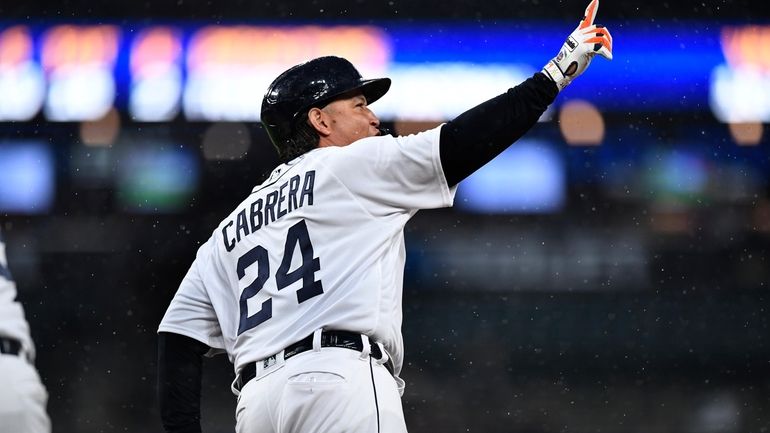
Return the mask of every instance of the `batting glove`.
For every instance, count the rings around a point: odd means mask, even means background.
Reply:
[[[571,83],[573,79],[582,74],[591,62],[594,56],[598,54],[612,61],[612,38],[608,30],[603,26],[593,24],[598,8],[599,0],[592,0],[586,9],[585,14],[578,27],[567,38],[557,56],[547,63],[542,71],[556,83],[557,87],[561,90]]]

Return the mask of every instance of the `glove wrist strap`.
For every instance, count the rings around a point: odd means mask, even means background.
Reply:
[[[560,91],[566,87],[571,81],[569,78],[564,75],[558,66],[554,61],[550,61],[543,67],[542,72],[554,81]]]

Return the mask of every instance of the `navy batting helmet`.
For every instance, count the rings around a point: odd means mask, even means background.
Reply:
[[[327,56],[314,59],[291,68],[279,75],[268,88],[263,100],[261,110],[261,121],[272,142],[279,152],[286,148],[294,130],[299,121],[303,121],[308,110],[314,107],[322,107],[341,95],[351,91],[360,89],[368,103],[372,103],[383,96],[390,88],[391,82],[390,78],[364,79],[355,67],[346,59],[333,56]]]

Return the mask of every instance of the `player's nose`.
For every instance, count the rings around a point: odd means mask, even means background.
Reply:
[[[369,111],[370,117],[370,125],[375,127],[375,128],[379,126],[380,125],[380,121],[378,118],[373,112]]]

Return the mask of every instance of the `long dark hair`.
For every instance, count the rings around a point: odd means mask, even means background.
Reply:
[[[320,140],[320,136],[313,126],[307,121],[307,115],[301,116],[293,129],[292,134],[284,143],[284,148],[278,148],[279,159],[283,163],[290,161],[297,157],[314,149],[318,146]]]

